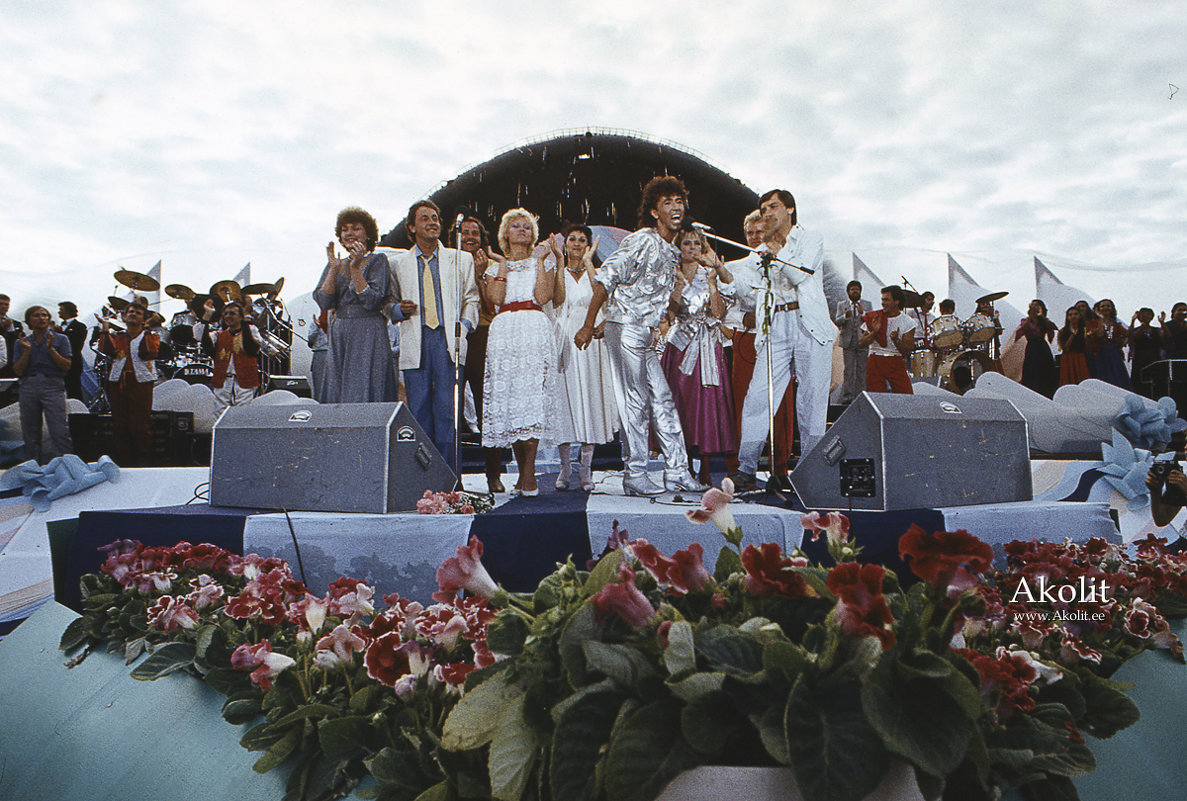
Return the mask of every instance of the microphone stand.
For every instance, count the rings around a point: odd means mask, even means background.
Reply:
[[[456,285],[456,298],[458,306],[458,316],[455,322],[455,336],[453,360],[453,380],[454,444],[453,465],[456,470],[455,490],[464,490],[460,458],[461,390],[460,379],[462,371],[460,360],[460,343],[463,329],[462,322],[463,296],[460,262],[461,245],[460,240],[460,227],[465,215],[459,214],[455,226],[455,243],[454,264]]]
[[[770,477],[767,489],[786,504],[787,500],[774,474],[775,446],[775,418],[776,410],[773,393],[773,368],[770,329],[773,317],[772,290],[770,271],[772,263],[777,262],[784,265],[794,267],[808,274],[815,274],[813,269],[791,264],[780,259],[768,250],[762,251],[717,235],[711,232],[708,227],[694,222],[693,226],[708,238],[733,246],[759,256],[764,285],[762,332],[765,337],[768,407],[768,438]]]

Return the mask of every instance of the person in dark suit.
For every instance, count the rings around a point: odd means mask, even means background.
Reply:
[[[76,304],[70,301],[59,302],[59,316],[61,320],[60,332],[66,335],[70,342],[72,351],[71,364],[66,376],[66,387],[67,397],[83,400],[81,378],[84,364],[82,354],[88,333],[87,326],[77,319],[78,311]]]

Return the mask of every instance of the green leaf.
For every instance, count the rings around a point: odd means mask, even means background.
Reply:
[[[785,677],[789,686],[811,663],[803,648],[791,642],[784,640],[776,640],[766,643],[763,649],[763,668],[770,674],[778,673]]]
[[[433,777],[426,776],[416,751],[403,751],[390,747],[384,747],[371,758],[364,761],[365,766],[375,779],[385,785],[390,795],[392,791],[398,792],[402,797],[411,798],[422,792],[429,783],[441,774],[435,772]]]
[[[500,672],[466,693],[452,709],[445,722],[442,737],[442,747],[452,751],[466,750],[479,747],[491,741],[508,707],[516,704],[523,693],[523,689],[508,682],[505,672]]]
[[[1109,738],[1119,731],[1136,723],[1140,717],[1140,712],[1137,706],[1129,696],[1116,687],[1116,683],[1098,677],[1085,671],[1081,691],[1087,704],[1088,712],[1079,723],[1080,728],[1098,738]]]
[[[89,635],[87,617],[80,617],[75,619],[67,626],[60,639],[59,648],[64,651],[69,652],[85,644],[91,639]]]
[[[744,572],[744,568],[737,550],[724,545],[720,551],[714,569],[714,579],[719,584],[724,583],[732,574]]]
[[[359,689],[352,695],[348,704],[349,711],[358,714],[363,714],[372,711],[382,693],[382,687],[377,684],[368,684]]]
[[[443,781],[427,789],[416,797],[413,801],[450,801],[451,795],[448,782]]]
[[[684,738],[693,748],[710,759],[719,755],[731,738],[735,736],[740,722],[735,703],[726,693],[719,691],[701,695],[690,702],[681,712],[681,731]]]
[[[763,666],[762,644],[756,637],[741,632],[734,627],[723,625],[703,631],[698,631],[695,640],[697,651],[708,660],[710,669],[743,676],[751,675],[762,670]]]
[[[696,666],[696,659],[692,625],[686,621],[674,621],[668,632],[668,644],[663,653],[664,664],[668,671],[669,675],[675,675],[694,670]]]
[[[340,713],[336,707],[324,704],[308,704],[299,707],[293,711],[273,721],[274,725],[279,726],[285,726],[294,722],[310,718],[323,718]]]
[[[907,680],[895,670],[895,664],[889,656],[871,673],[862,690],[862,702],[870,722],[879,733],[886,747],[929,773],[939,776],[949,775],[963,761],[970,737],[971,723],[961,704],[946,692],[947,680],[925,679]]]
[[[522,711],[522,697],[517,703],[507,706],[491,741],[488,762],[492,796],[501,801],[518,801],[524,794],[536,762],[537,742],[533,732],[524,721]]]
[[[855,680],[824,686],[801,675],[788,698],[784,719],[789,755],[797,782],[806,801],[857,801],[872,792],[885,774],[889,759],[878,733],[870,724],[862,707],[859,683]]]
[[[763,712],[756,723],[760,738],[766,750],[777,763],[784,765],[789,765],[791,759],[784,727],[784,710],[776,706],[772,706]]]
[[[596,610],[594,604],[587,600],[574,612],[565,626],[557,643],[566,677],[571,686],[578,687],[586,683],[587,669],[582,644],[586,641],[597,639],[599,628],[596,617]]]
[[[638,709],[625,718],[614,732],[604,766],[605,796],[619,801],[651,801],[678,774],[698,764],[696,754],[683,740],[679,734],[681,704],[673,698],[663,698]]]
[[[550,781],[553,798],[569,801],[584,801],[597,796],[597,767],[603,747],[608,740],[625,696],[617,692],[589,693],[568,707],[558,720],[552,739],[550,771]]]
[[[246,724],[261,715],[261,700],[257,697],[243,699],[231,700],[227,701],[222,710],[222,715],[227,722],[236,725]]]
[[[707,693],[721,690],[726,677],[726,673],[716,672],[696,672],[679,681],[668,683],[668,687],[674,696],[684,701],[689,702]]]
[[[240,739],[240,745],[250,751],[262,750],[269,747],[284,736],[285,732],[282,728],[275,727],[270,723],[264,722],[248,730]]]
[[[523,650],[524,644],[530,632],[528,624],[520,615],[513,611],[509,611],[502,614],[487,626],[487,644],[492,652],[512,656],[520,654]]]
[[[632,688],[637,686],[641,680],[654,676],[656,672],[652,663],[637,649],[628,645],[605,643],[595,640],[590,640],[583,643],[583,652],[588,670],[599,672],[612,679],[623,688]]]
[[[361,750],[366,750],[372,741],[374,733],[370,724],[370,716],[349,716],[322,720],[317,724],[318,740],[326,757],[332,760],[355,755]],[[286,716],[291,719],[296,713]]]
[[[159,648],[139,665],[131,671],[131,677],[140,680],[154,680],[180,669],[188,667],[193,664],[194,648],[193,644],[182,642],[173,642]]]
[[[589,575],[582,589],[582,596],[588,598],[601,590],[608,584],[618,580],[622,562],[625,556],[624,552],[620,549],[615,549],[601,558]]]
[[[268,750],[253,766],[253,770],[261,774],[266,773],[278,766],[297,748],[301,739],[301,731],[299,727],[290,730],[279,740],[272,745]]]
[[[124,655],[125,665],[128,665],[135,661],[145,651],[146,645],[146,641],[144,637],[139,637],[126,642],[124,648]]]

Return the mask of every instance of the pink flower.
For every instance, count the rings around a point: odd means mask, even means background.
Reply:
[[[329,609],[330,613],[346,619],[353,623],[361,616],[374,614],[375,609],[371,601],[375,592],[374,588],[359,580],[342,577],[329,585],[330,596]]]
[[[213,577],[207,574],[202,574],[190,580],[189,585],[193,590],[184,599],[196,609],[200,611],[214,606],[224,595],[224,589]]]
[[[318,598],[307,592],[302,599],[289,604],[287,615],[288,619],[297,624],[301,631],[315,634],[319,632],[323,626],[329,609],[329,603],[324,599]]]
[[[187,630],[195,628],[199,620],[199,615],[195,610],[186,604],[184,600],[170,595],[163,595],[158,598],[156,602],[147,612],[147,621],[150,626],[164,632],[169,633],[176,631],[179,627]]]
[[[882,592],[882,583],[886,573],[882,566],[872,564],[860,565],[855,562],[845,562],[833,568],[826,577],[826,585],[838,598],[835,616],[845,635],[861,637],[874,636],[878,638],[884,651],[895,645],[896,636],[893,630],[894,617]]]
[[[429,663],[428,649],[416,642],[403,642],[399,634],[393,631],[383,635],[370,644],[364,656],[364,662],[370,677],[389,687],[394,687],[401,676],[410,674],[414,676],[424,675],[428,671]]]
[[[433,594],[433,598],[441,602],[448,602],[458,591],[463,589],[470,593],[488,599],[493,598],[498,588],[480,560],[483,550],[482,543],[472,534],[468,545],[458,547],[456,556],[446,559],[435,573],[441,591]]]
[[[624,561],[620,568],[620,582],[608,584],[591,598],[596,607],[599,619],[604,620],[606,616],[612,613],[620,617],[631,626],[643,626],[655,617],[656,611],[648,600],[636,586],[634,570]]]
[[[461,635],[469,633],[470,627],[464,615],[452,607],[442,604],[435,604],[415,619],[414,624],[415,631],[421,636],[430,639],[436,644],[447,650],[453,649]]]
[[[418,680],[417,676],[410,674],[405,674],[396,680],[393,689],[398,698],[407,701],[413,695]]]
[[[737,527],[729,505],[734,497],[734,484],[728,477],[723,480],[721,489],[711,488],[702,495],[702,508],[697,510],[690,510],[685,512],[686,516],[691,522],[699,524],[712,521],[723,533]]]
[[[278,625],[286,619],[287,611],[284,601],[284,592],[274,585],[249,582],[239,594],[228,598],[223,610],[227,616],[238,619],[257,617],[263,622],[270,625]]]
[[[665,557],[654,546],[642,538],[630,544],[631,550],[640,563],[660,584],[670,586],[683,593],[699,590],[707,584],[711,578],[702,561],[703,547],[698,543],[693,543],[685,550],[677,551],[672,558]]]
[[[334,667],[340,664],[351,662],[354,654],[363,650],[366,646],[366,641],[361,637],[355,634],[344,624],[339,624],[328,634],[319,639],[316,644],[315,663],[320,667]]]
[[[1059,656],[1059,660],[1066,665],[1073,666],[1080,661],[1087,661],[1099,664],[1102,658],[1102,654],[1077,638],[1069,634],[1065,634],[1063,638]]]
[[[847,516],[839,512],[832,512],[822,515],[818,512],[812,512],[801,516],[801,524],[804,529],[812,532],[811,539],[817,542],[820,532],[825,532],[829,546],[834,548],[844,544],[849,540],[850,522]]]
[[[295,664],[295,660],[283,654],[273,652],[270,643],[266,638],[255,645],[244,644],[235,649],[231,656],[232,667],[241,670],[252,670],[250,676],[252,681],[265,691],[272,689],[272,679],[288,668]]]
[[[474,665],[463,662],[442,665],[440,664],[434,666],[431,677],[437,682],[443,684],[448,688],[460,692],[460,688],[464,684],[465,678],[469,673],[476,669]]]

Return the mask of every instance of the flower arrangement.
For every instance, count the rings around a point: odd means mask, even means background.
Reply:
[[[417,500],[416,509],[419,514],[472,514],[490,511],[493,507],[493,496],[458,490],[449,492],[425,490],[421,498]]]
[[[728,509],[731,486],[709,492],[697,517],[717,523],[727,540],[710,569],[699,543],[667,556],[646,541],[616,530],[605,555],[583,571],[567,560],[528,594],[501,590],[481,565],[482,544],[475,538],[438,569],[438,603],[427,607],[390,595],[376,612],[371,587],[342,578],[321,599],[311,595],[279,560],[238,557],[207,545],[152,548],[126,542],[113,544],[101,574],[83,577],[86,613],[62,635],[65,649],[106,643],[132,660],[151,650],[132,672],[139,679],[182,670],[195,673],[228,696],[223,715],[234,724],[260,721],[243,736],[244,747],[264,752],[256,768],[265,772],[296,754],[288,798],[311,799],[346,792],[393,801],[451,801],[456,798],[653,800],[677,773],[704,764],[790,766],[806,800],[857,800],[875,788],[893,763],[909,765],[926,798],[989,798],[1012,786],[1035,798],[1076,798],[1071,778],[1094,768],[1086,736],[1106,737],[1138,720],[1138,710],[1111,676],[1124,661],[1153,648],[1183,662],[1183,650],[1165,617],[1187,615],[1187,561],[1151,537],[1131,555],[1110,543],[1011,543],[1004,571],[992,570],[992,549],[966,532],[927,532],[913,526],[898,543],[913,575],[901,577],[877,564],[863,564],[844,514],[804,515],[804,528],[827,539],[833,566],[816,565],[773,544],[746,547]]]

